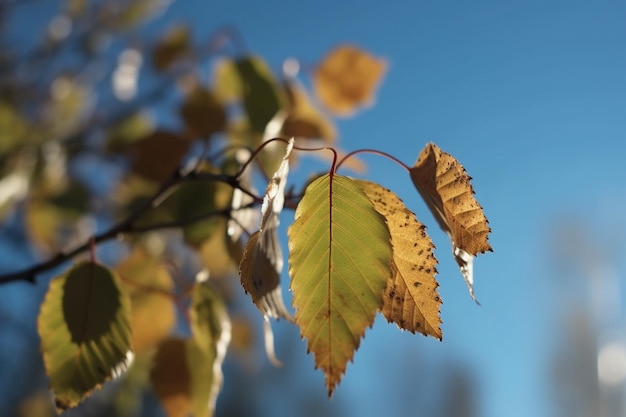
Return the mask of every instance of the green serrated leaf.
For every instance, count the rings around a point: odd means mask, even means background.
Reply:
[[[92,262],[83,262],[75,266],[65,273],[52,280],[38,317],[38,328],[45,367],[58,409],[62,410],[74,407],[94,390],[99,388],[103,383],[117,375],[126,368],[126,360],[131,350],[130,309],[130,301],[128,295],[121,289],[117,275],[113,270]]]
[[[293,305],[296,309],[295,322],[300,326],[302,335],[307,341],[308,350],[313,352],[316,366],[325,371],[327,391],[332,395],[367,328],[372,325],[377,312],[383,305],[382,293],[392,272],[392,252],[389,232],[384,219],[375,209],[359,185],[348,177],[326,174],[313,181],[306,189],[303,197],[296,210],[294,222],[289,229],[289,259]]]

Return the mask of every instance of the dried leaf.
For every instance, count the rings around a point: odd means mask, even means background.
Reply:
[[[377,211],[385,217],[390,232],[395,270],[388,283],[383,296],[384,304],[381,312],[388,321],[396,323],[400,328],[410,331],[432,336],[440,340],[442,339],[440,311],[441,300],[437,290],[438,284],[435,278],[437,261],[433,252],[434,246],[426,231],[425,227],[394,193],[378,184],[366,181],[358,181]]]
[[[318,66],[314,72],[312,81],[315,93],[324,106],[338,116],[351,116],[359,107],[371,105],[374,100],[374,94],[387,68],[386,61],[375,57],[357,47],[350,45],[340,45],[329,53]]]
[[[283,265],[283,256],[277,234],[277,228],[279,224],[279,216],[284,206],[284,193],[289,167],[289,158],[293,145],[293,138],[289,143],[280,166],[274,174],[267,187],[261,210],[262,216],[259,230],[251,236],[245,248],[240,267],[241,280],[245,291],[250,294],[255,304],[264,316],[275,318],[284,318],[292,320],[284,305],[280,284],[280,275]]]
[[[475,299],[473,284],[473,257],[479,253],[493,250],[488,242],[488,236],[491,230],[481,207],[474,197],[474,191],[470,183],[471,179],[461,164],[451,155],[443,151],[433,143],[429,143],[421,152],[415,164],[410,170],[411,179],[441,227],[450,237],[455,259],[468,286],[471,297]]]

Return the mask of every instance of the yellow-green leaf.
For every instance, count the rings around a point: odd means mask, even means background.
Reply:
[[[113,270],[92,262],[82,262],[63,274],[52,280],[38,317],[38,328],[45,367],[55,399],[57,407],[61,410],[74,407],[94,390],[126,368],[126,362],[131,349],[130,310],[130,301],[128,295],[121,289],[118,276]]]
[[[426,232],[426,228],[393,192],[375,183],[360,180],[359,183],[378,212],[385,217],[391,236],[395,273],[389,281],[384,293],[384,304],[381,312],[388,321],[395,323],[401,328],[413,332],[419,332],[425,335],[430,335],[438,339],[442,339],[440,311],[441,300],[437,290],[438,284],[435,278],[437,261],[433,252],[434,246]]]
[[[471,297],[475,299],[473,284],[473,257],[479,253],[492,250],[487,238],[491,231],[481,206],[475,199],[470,177],[460,163],[451,155],[443,151],[433,143],[429,143],[423,149],[414,165],[410,170],[410,175],[414,184],[442,229],[449,235],[455,259],[468,286]]]
[[[392,252],[389,232],[384,219],[375,209],[359,185],[348,177],[326,174],[313,181],[306,189],[303,197],[296,210],[295,219],[288,232],[290,253],[289,259],[293,304],[296,310],[295,321],[300,327],[302,336],[307,340],[308,351],[313,352],[316,366],[325,371],[328,394],[332,395],[367,328],[373,324],[377,312],[383,305],[383,291],[392,273]]]

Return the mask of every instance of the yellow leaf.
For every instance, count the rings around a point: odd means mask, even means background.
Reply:
[[[474,191],[470,183],[471,179],[461,164],[451,155],[443,151],[433,143],[429,143],[421,152],[415,164],[410,170],[411,179],[441,227],[450,237],[454,255],[469,289],[471,296],[475,299],[473,287],[473,272],[472,268],[473,258],[477,254],[492,250],[487,238],[491,230],[482,208],[474,197]]]
[[[440,311],[441,300],[437,291],[438,284],[435,278],[437,261],[433,253],[434,245],[426,232],[426,228],[393,192],[377,184],[366,181],[358,181],[378,212],[385,217],[391,236],[395,273],[389,280],[383,296],[384,305],[381,312],[388,321],[396,323],[401,329],[433,336],[438,339],[442,339]]]
[[[387,68],[386,61],[375,57],[357,47],[348,44],[339,46],[331,51],[316,68],[312,80],[315,93],[324,106],[338,116],[350,116],[360,107],[373,104],[374,94]]]
[[[176,318],[175,306],[172,293],[174,284],[169,272],[158,258],[149,254],[140,246],[136,246],[128,258],[119,263],[116,268],[122,279],[122,283],[130,295],[132,308],[131,325],[133,332],[132,342],[135,352],[139,355],[150,350],[167,338],[175,324]]]

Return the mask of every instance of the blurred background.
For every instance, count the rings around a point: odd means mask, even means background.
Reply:
[[[367,170],[360,175],[392,188],[428,227],[438,251],[443,341],[402,332],[379,317],[364,339],[332,399],[328,400],[321,370],[316,370],[295,327],[283,322],[276,323],[276,353],[284,366],[274,368],[264,355],[260,332],[249,354],[226,357],[225,384],[217,403],[217,416],[325,416],[557,417],[614,417],[626,415],[626,319],[623,302],[626,273],[626,79],[626,2],[619,0],[515,0],[358,2],[210,1],[180,0],[167,3],[153,1],[136,13],[147,20],[121,37],[142,52],[141,39],[157,37],[174,23],[187,24],[196,39],[210,39],[218,31],[228,27],[247,51],[264,57],[273,70],[280,73],[285,59],[297,59],[303,74],[336,45],[349,42],[388,62],[374,103],[351,117],[335,119],[341,149],[376,148],[413,165],[422,147],[431,140],[458,159],[473,178],[474,189],[493,230],[490,239],[494,252],[478,256],[474,264],[475,288],[480,307],[472,301],[451,254],[448,238],[439,228],[405,172],[388,159],[362,154]],[[43,415],[48,400],[36,329],[36,315],[48,281],[44,276],[35,286],[17,282],[0,287],[0,414],[5,415]],[[56,0],[1,0],[2,46],[33,60],[42,36],[68,36],[73,28]],[[80,76],[98,80],[90,94],[120,108],[133,99],[132,87],[116,87],[115,78],[124,48],[103,32],[94,42],[109,42],[106,55],[86,64]],[[0,229],[0,273],[29,266],[39,255],[26,245],[12,216]],[[304,158],[289,178],[301,182],[320,161]],[[67,415],[104,415],[97,399]],[[84,176],[98,171],[97,161],[86,159],[72,169]],[[139,415],[162,415],[149,395],[140,406]],[[4,183],[0,196],[6,202],[18,192]],[[282,237],[293,214],[283,212]],[[198,71],[209,75],[212,64],[208,61]],[[288,276],[284,274],[284,293],[289,303]],[[44,54],[38,66],[48,65]]]

